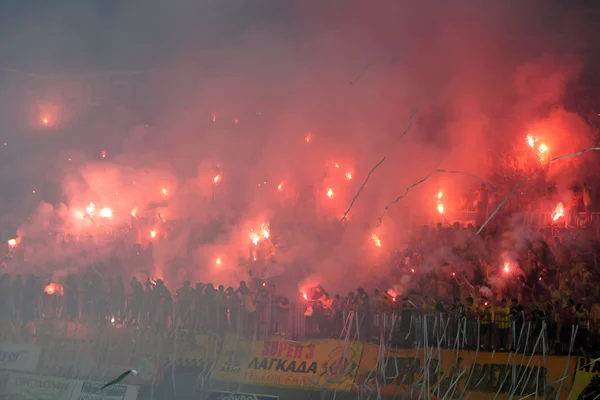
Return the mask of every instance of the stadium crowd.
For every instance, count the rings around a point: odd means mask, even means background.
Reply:
[[[394,346],[421,346],[425,342],[442,346],[489,349],[500,351],[531,351],[553,353],[579,352],[588,354],[598,348],[600,328],[600,290],[595,273],[600,245],[591,228],[545,228],[517,238],[513,233],[488,231],[485,235],[476,236],[474,226],[446,225],[424,227],[416,232],[412,240],[403,251],[395,251],[388,260],[393,274],[368,291],[360,287],[344,296],[331,293],[319,285],[289,298],[277,293],[275,284],[258,278],[248,283],[242,281],[236,288],[220,285],[186,282],[173,293],[161,279],[132,277],[127,285],[121,276],[105,278],[92,268],[82,276],[69,275],[61,282],[44,281],[32,275],[25,276],[4,274],[0,278],[0,308],[3,317],[12,319],[13,325],[26,335],[34,331],[39,320],[48,319],[73,324],[108,324],[131,329],[181,329],[189,331],[235,331],[248,336],[279,334],[294,340],[310,337],[347,337],[360,340],[390,340]],[[517,249],[503,265],[493,262],[505,258],[504,248]]]

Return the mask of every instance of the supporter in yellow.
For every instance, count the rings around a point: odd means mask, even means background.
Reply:
[[[474,302],[473,298],[469,297],[468,299],[467,297],[467,304],[466,313],[469,318],[473,319],[477,319],[479,314],[480,309],[478,304]]]
[[[422,309],[423,313],[428,316],[435,316],[435,302],[426,295],[423,298]]]
[[[482,295],[481,300],[481,304],[479,305],[480,325],[481,347],[492,348],[492,334],[493,330],[491,324],[493,320],[493,307],[486,297]]]
[[[508,342],[508,335],[510,328],[510,316],[509,318],[510,311],[506,299],[502,299],[499,307],[496,308],[495,313],[495,320],[497,325],[498,331],[498,342],[499,350],[503,351],[507,348]]]

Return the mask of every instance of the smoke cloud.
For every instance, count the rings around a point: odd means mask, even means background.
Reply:
[[[387,272],[391,250],[404,248],[415,225],[442,221],[436,209],[437,192],[453,199],[475,191],[480,183],[466,176],[437,174],[388,211],[379,228],[376,224],[386,205],[410,185],[438,168],[466,171],[489,181],[506,157],[531,158],[524,140],[529,131],[546,142],[553,157],[589,146],[589,129],[580,117],[561,107],[566,85],[580,73],[584,60],[564,49],[577,38],[552,33],[563,10],[546,2],[443,3],[382,1],[373,4],[357,1],[319,3],[262,1],[228,7],[180,0],[180,7],[79,6],[64,18],[96,22],[85,36],[83,27],[51,24],[36,28],[47,33],[39,42],[27,37],[19,48],[4,42],[24,65],[33,65],[25,53],[47,44],[39,58],[52,59],[52,53],[86,55],[87,70],[104,70],[137,61],[133,99],[101,101],[99,106],[86,107],[70,120],[71,111],[62,113],[60,126],[45,129],[41,113],[26,118],[29,128],[18,141],[46,145],[22,148],[24,156],[10,156],[1,175],[5,182],[16,182],[24,201],[5,202],[5,219],[15,225],[14,233],[23,239],[18,250],[24,254],[6,263],[9,270],[47,273],[83,271],[92,265],[103,274],[136,274],[143,269],[174,283],[184,280],[230,284],[259,275],[291,290],[319,283],[343,291],[359,285],[378,285]],[[373,174],[343,224],[339,221],[371,168],[385,155],[386,160]],[[38,80],[13,70],[5,80],[31,81],[35,93]],[[453,259],[448,249],[440,248],[425,264]],[[260,237],[256,246],[251,239],[266,224],[270,237]],[[58,96],[54,108],[70,110],[65,96]],[[552,166],[549,176],[560,176],[562,165]],[[101,216],[102,208],[110,208],[111,218]],[[14,134],[6,147],[17,146]],[[511,189],[500,188],[499,198]]]

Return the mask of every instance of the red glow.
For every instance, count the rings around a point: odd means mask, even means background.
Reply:
[[[44,287],[44,292],[50,295],[52,295],[56,294],[62,296],[64,292],[62,285],[61,285],[57,283],[50,283]]]
[[[557,220],[565,215],[565,210],[564,206],[562,202],[559,202],[552,213],[552,215],[553,221],[557,221]]]

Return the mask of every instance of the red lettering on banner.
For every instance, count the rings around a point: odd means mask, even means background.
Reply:
[[[265,357],[282,357],[300,359],[303,357],[308,360],[313,358],[316,346],[312,344],[305,346],[282,341],[265,341],[263,345],[262,356]]]
[[[288,344],[285,342],[279,342],[278,345],[277,356],[280,357],[281,357],[282,353],[287,352]]]
[[[313,344],[309,344],[311,345],[308,345],[308,351],[306,355],[306,359],[312,359],[314,356],[315,348],[317,347]]]
[[[288,344],[286,354],[285,356],[288,358],[295,358],[295,354],[298,346],[290,344]]]
[[[297,346],[299,345],[295,346],[294,355],[293,353],[293,358],[301,358],[302,348],[302,346]]]

